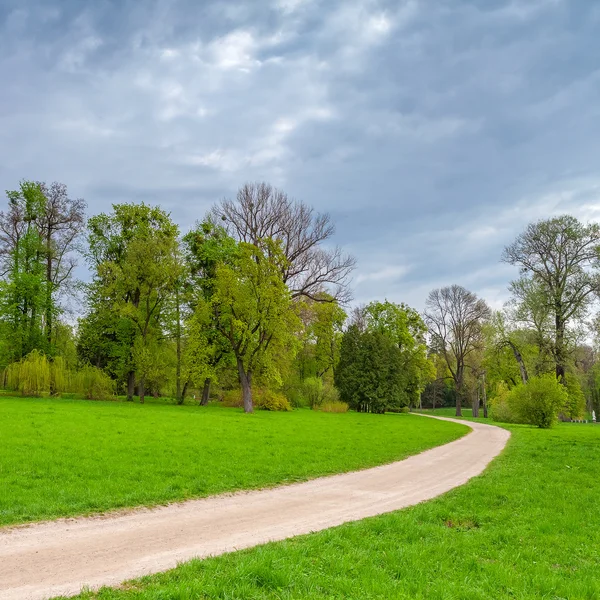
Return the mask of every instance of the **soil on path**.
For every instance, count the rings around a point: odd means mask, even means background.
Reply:
[[[92,588],[118,584],[125,580],[173,568],[180,562],[196,557],[203,558],[315,531],[407,507],[435,497],[463,484],[483,471],[490,461],[502,451],[510,435],[506,430],[481,423],[460,421],[473,429],[460,439],[388,465],[271,489],[211,497],[152,509],[139,509],[121,515],[60,520],[0,531],[0,600],[44,600],[60,595],[75,595],[85,586]]]

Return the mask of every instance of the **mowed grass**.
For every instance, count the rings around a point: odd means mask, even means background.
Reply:
[[[144,600],[259,599],[263,600],[314,599],[501,600],[505,599],[590,600],[600,598],[600,425],[559,424],[554,430],[541,430],[523,426],[509,426],[512,436],[506,449],[479,478],[435,500],[402,511],[349,524],[326,531],[204,561],[191,561],[171,571],[126,584],[120,589],[107,589],[78,596],[79,600]]]
[[[4,525],[144,505],[152,505],[235,490],[256,488],[298,481],[318,476],[364,468],[397,460],[460,437],[469,430],[464,426],[406,415],[329,414],[303,410],[286,413],[257,412],[249,416],[237,409],[209,407],[17,398],[0,398],[0,524]]]

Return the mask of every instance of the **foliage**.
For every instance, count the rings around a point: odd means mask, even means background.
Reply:
[[[517,422],[535,425],[541,428],[549,428],[553,426],[559,413],[564,409],[569,400],[565,387],[559,383],[554,375],[546,375],[530,378],[527,384],[517,386],[507,395],[507,402],[511,412]]]
[[[314,408],[320,405],[324,401],[323,392],[323,380],[319,377],[309,377],[302,382],[302,395],[307,406]]]
[[[586,400],[580,384],[578,380],[574,375],[569,373],[565,379],[565,383],[567,394],[567,399],[560,412],[561,417],[568,419],[579,419],[584,415],[586,406]]]
[[[351,408],[363,412],[383,413],[387,408],[408,405],[408,399],[404,391],[402,374],[399,369],[401,362],[401,351],[388,335],[378,332],[361,332],[357,325],[351,325],[343,336],[340,354],[340,361],[335,374],[335,383],[342,401],[348,403]]]
[[[222,406],[226,407],[235,408],[243,408],[243,401],[241,389],[232,389],[223,391],[220,398]]]
[[[314,409],[321,412],[338,413],[344,413],[349,410],[349,406],[347,403],[339,401],[325,401]]]
[[[32,350],[28,355],[18,362],[13,363],[8,366],[6,379],[8,389],[18,391],[25,396],[39,396],[45,392],[49,392],[51,384],[51,366],[46,356],[37,350]]]
[[[496,384],[496,388],[489,401],[490,405],[490,415],[493,420],[498,422],[511,423],[517,422],[515,416],[511,410],[508,401],[510,391],[506,383],[501,381]]]
[[[260,410],[275,411],[291,411],[292,407],[287,399],[283,394],[264,388],[256,390],[254,401],[254,406]]]
[[[78,393],[90,400],[105,400],[114,396],[115,392],[115,382],[104,372],[96,367],[87,365],[77,370],[72,376],[70,390]]]

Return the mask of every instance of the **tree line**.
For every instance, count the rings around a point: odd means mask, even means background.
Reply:
[[[248,413],[257,405],[267,408],[298,406],[346,405],[358,411],[381,412],[419,406],[455,405],[457,415],[466,401],[477,411],[496,405],[496,414],[509,411],[511,390],[550,373],[571,399],[569,417],[599,401],[598,361],[591,340],[595,329],[590,317],[598,292],[600,230],[567,215],[533,223],[505,250],[501,260],[519,268],[519,277],[510,284],[511,300],[502,311],[492,311],[484,300],[457,284],[430,292],[423,315],[406,305],[382,300],[349,310],[354,258],[330,243],[335,229],[330,217],[266,183],[245,184],[234,199],[221,200],[188,231],[182,232],[163,208],[139,203],[114,204],[109,212],[87,217],[85,201],[71,198],[64,184],[23,181],[17,190],[7,192],[7,209],[0,213],[0,365],[4,371],[4,387],[15,390],[55,394],[86,390],[87,398],[114,392],[144,402],[147,394],[171,396],[181,403],[194,394],[202,405],[214,398],[241,404]],[[77,264],[88,266],[89,276],[82,282],[75,277]]]

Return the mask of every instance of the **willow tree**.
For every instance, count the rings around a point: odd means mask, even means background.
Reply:
[[[505,248],[502,258],[505,262],[519,267],[520,278],[510,284],[517,309],[518,318],[533,325],[538,333],[539,345],[547,348],[553,360],[556,377],[559,381],[564,382],[569,346],[570,326],[586,316],[595,293],[600,290],[600,277],[598,272],[600,249],[600,226],[596,224],[583,224],[572,216],[566,215],[529,224],[513,243]]]
[[[425,321],[429,328],[432,344],[444,358],[450,372],[456,388],[456,416],[461,416],[461,402],[464,391],[465,373],[469,358],[482,346],[483,338],[482,325],[491,317],[491,312],[484,300],[480,299],[473,293],[458,285],[453,285],[448,287],[432,290],[429,295],[426,302]]]

